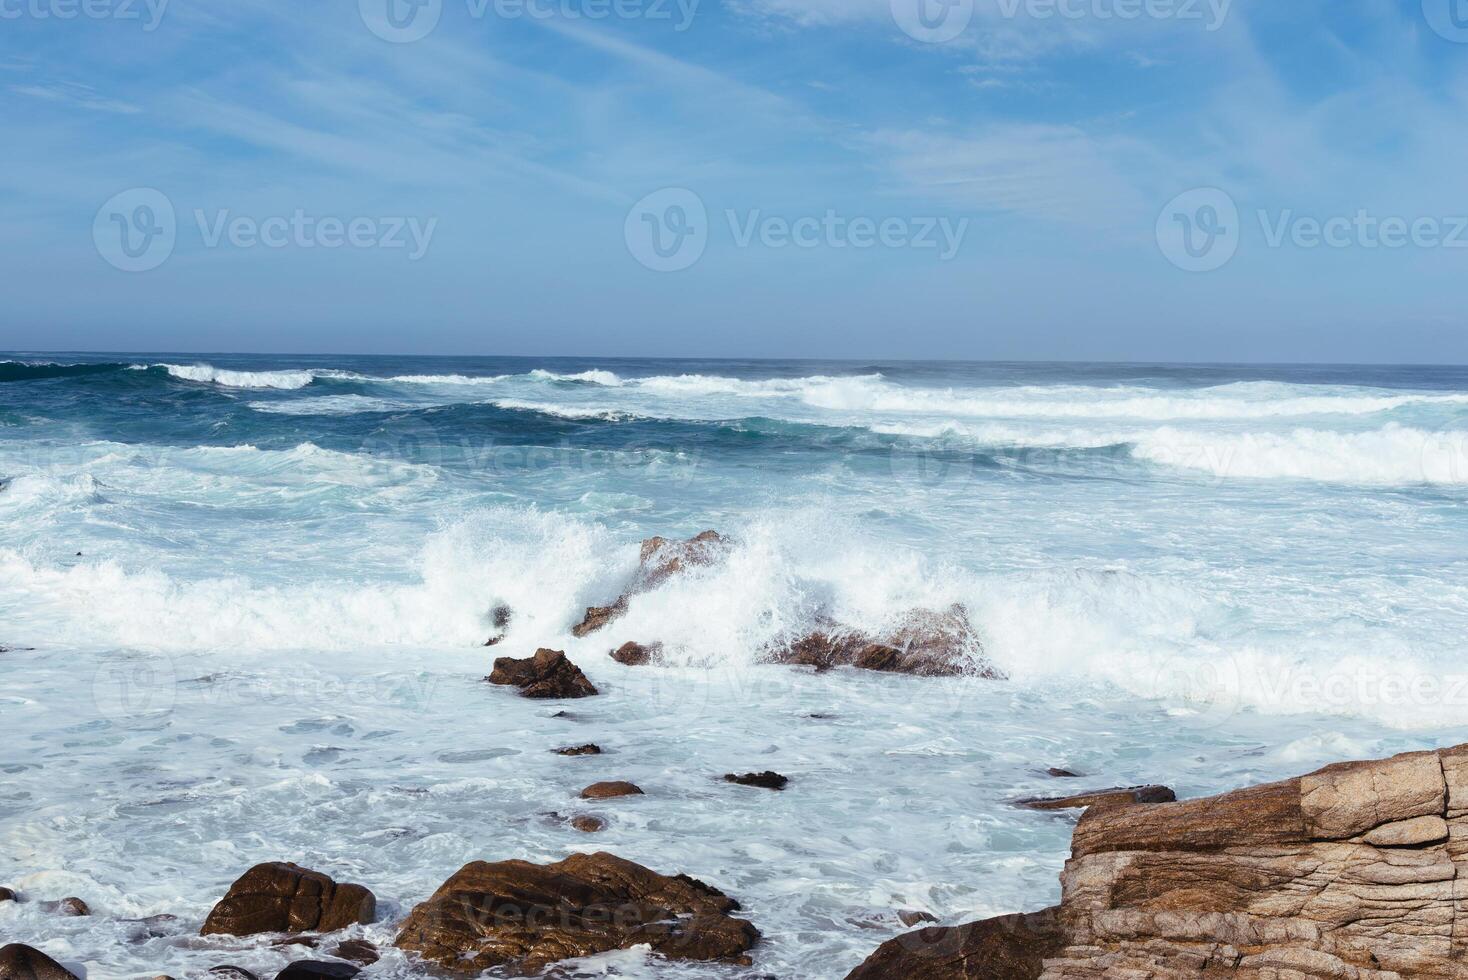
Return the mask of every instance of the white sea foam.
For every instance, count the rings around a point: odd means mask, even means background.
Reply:
[[[578,382],[598,385],[606,387],[617,387],[623,384],[622,379],[613,372],[601,370],[593,370],[572,374],[559,374],[540,369],[530,371],[529,377],[537,380],[557,382]]]
[[[211,383],[230,388],[269,388],[285,390],[303,389],[315,380],[316,375],[309,371],[301,370],[266,371],[241,371],[220,369],[208,364],[180,365],[173,364],[161,364],[168,374],[178,379],[201,383]]]
[[[330,395],[324,396],[277,401],[260,401],[248,403],[248,407],[256,411],[271,414],[299,416],[332,416],[395,411],[410,406],[405,402],[360,395]]]
[[[496,407],[508,410],[535,412],[554,417],[573,420],[599,419],[609,421],[625,421],[638,417],[633,413],[601,408],[537,402],[512,399],[500,399],[489,403]]]

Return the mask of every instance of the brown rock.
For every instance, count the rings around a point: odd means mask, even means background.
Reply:
[[[598,755],[602,754],[602,750],[597,744],[588,744],[580,746],[567,747],[556,750],[556,754],[566,757],[578,757]]]
[[[522,697],[536,699],[560,699],[581,698],[598,695],[598,691],[578,668],[561,652],[542,648],[530,659],[501,658],[496,660],[493,673],[487,679],[491,684],[520,687]]]
[[[748,963],[746,954],[760,935],[750,923],[730,915],[739,905],[717,890],[686,876],[667,877],[609,854],[577,854],[557,864],[541,866],[521,861],[467,864],[407,917],[396,944],[452,972],[475,974],[497,966],[528,975],[552,963],[645,944],[670,959]]]
[[[645,795],[642,789],[630,782],[618,781],[600,782],[587,787],[580,795],[585,799],[607,799],[638,795]]]
[[[831,624],[828,628],[811,633],[771,653],[769,658],[775,662],[807,666],[822,670],[845,666],[874,671],[933,677],[970,675],[991,679],[1002,679],[1003,675],[983,660],[982,647],[971,627],[965,607],[956,605],[945,611],[914,610],[904,615],[888,634],[877,637]]]
[[[275,980],[349,980],[361,972],[359,967],[345,963],[306,960],[292,963],[275,975]]]
[[[336,945],[330,952],[331,956],[346,960],[365,966],[371,965],[380,959],[378,947],[370,941],[358,939],[344,941]]]
[[[230,964],[224,964],[211,967],[208,972],[212,975],[227,980],[259,980],[256,974],[244,968]]]
[[[659,537],[646,540],[641,544],[639,569],[632,583],[612,605],[588,608],[583,621],[572,629],[573,636],[581,638],[598,631],[625,614],[631,597],[656,589],[668,580],[690,568],[711,566],[722,560],[728,552],[730,542],[717,532],[708,531],[686,541],[678,542]]]
[[[1026,798],[1013,801],[1013,805],[1026,809],[1042,811],[1055,811],[1124,805],[1169,803],[1176,800],[1176,794],[1165,786],[1143,786],[1126,788],[1111,788],[1058,798]]]
[[[78,978],[44,953],[28,945],[13,943],[0,948],[0,980],[78,980]]]
[[[630,642],[610,653],[612,659],[627,666],[644,666],[654,662],[660,658],[661,644],[654,644],[647,646],[633,642]]]
[[[886,942],[860,966],[848,975],[847,980],[1029,980],[1040,977],[1046,958],[1056,955],[1065,945],[1056,910],[1041,913],[1007,916],[949,928],[927,927]]]
[[[940,920],[935,916],[927,912],[914,910],[899,910],[897,914],[900,921],[906,926],[910,928],[922,923],[936,923]]]
[[[605,820],[597,816],[586,814],[581,814],[573,817],[570,821],[570,825],[577,830],[584,833],[597,833],[605,830],[607,824]]]
[[[0,887],[0,902],[14,901],[18,901],[17,893],[9,888],[4,887]]]
[[[328,876],[288,863],[275,862],[255,866],[233,883],[226,895],[210,912],[200,935],[224,934],[241,936],[277,932],[331,932],[354,924],[371,922],[375,912],[375,898],[369,890],[358,884],[339,884]]]
[[[749,773],[741,775],[733,774],[727,774],[723,777],[724,781],[738,785],[780,791],[788,785],[789,778],[772,771],[767,771],[760,773]]]
[[[1064,779],[1083,778],[1082,774],[1078,773],[1062,768],[1052,768],[1046,769],[1046,775],[1053,778]]]
[[[67,917],[82,917],[91,915],[89,906],[82,899],[75,897],[67,897],[58,901],[41,903],[41,908],[48,912]]]
[[[1091,807],[1080,818],[1062,879],[1063,899],[1057,913],[1061,940],[1038,974],[932,971],[889,943],[852,976],[869,980],[888,976],[961,977],[1014,976],[1057,980],[1168,979],[1220,976],[1248,980],[1459,980],[1468,975],[1468,909],[1461,883],[1468,878],[1468,745],[1332,767],[1307,776],[1196,801]]]

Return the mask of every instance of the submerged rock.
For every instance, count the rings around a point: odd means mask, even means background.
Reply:
[[[998,919],[950,930],[925,930],[891,941],[851,975],[852,980],[910,977],[1023,980],[1107,980],[1118,977],[1185,978],[1222,975],[1241,980],[1385,980],[1462,978],[1467,950],[1462,883],[1468,867],[1468,751],[1468,746],[1333,766],[1307,776],[1190,802],[1091,806],[1080,819],[1073,836],[1072,855],[1062,875],[1063,903],[1051,915],[1059,936],[1044,939],[1054,947],[996,972],[994,950],[975,950],[967,940],[935,958],[932,942],[993,930]],[[1007,951],[1032,948],[1027,941],[1005,943]]]
[[[597,833],[606,829],[607,825],[606,820],[600,817],[588,814],[581,814],[572,817],[569,823],[575,829],[584,833]]]
[[[259,980],[256,974],[244,968],[230,964],[216,965],[208,970],[209,974],[222,980]]]
[[[375,897],[367,888],[356,884],[339,884],[328,876],[290,863],[276,862],[256,865],[233,883],[226,895],[210,912],[201,931],[201,935],[223,934],[243,936],[265,933],[329,932],[357,924],[370,923],[375,915]]]
[[[565,757],[580,757],[598,755],[602,754],[602,749],[594,743],[590,743],[585,745],[572,747],[567,747],[555,750],[556,754]]]
[[[622,781],[598,782],[584,789],[580,795],[585,799],[607,799],[638,795],[645,795],[643,790],[633,783]]]
[[[13,943],[0,948],[0,980],[79,980],[76,976],[43,952],[25,944]]]
[[[275,980],[350,980],[362,971],[358,966],[345,963],[306,960],[294,962],[275,975]]]
[[[530,975],[554,962],[643,945],[668,958],[702,961],[723,961],[748,965],[746,954],[760,936],[751,923],[731,916],[739,905],[718,890],[686,876],[667,877],[609,854],[576,854],[559,863],[543,866],[520,861],[467,864],[408,916],[396,944],[452,972],[476,974],[495,966]]]
[[[1122,805],[1170,803],[1176,801],[1176,795],[1169,787],[1151,785],[1147,786],[1124,788],[1111,788],[1057,798],[1024,798],[1013,801],[1013,805],[1021,808],[1042,811],[1058,811]]]
[[[630,642],[615,650],[610,653],[610,658],[626,666],[644,666],[659,660],[662,648],[661,644],[644,645],[634,642]]]
[[[625,614],[632,597],[655,589],[690,568],[711,566],[723,560],[731,546],[729,540],[715,531],[707,531],[686,541],[677,541],[656,537],[643,541],[640,550],[640,567],[632,583],[615,602],[608,606],[589,607],[581,623],[572,628],[573,635],[582,638],[600,630]]]
[[[762,773],[747,773],[742,775],[732,774],[726,774],[723,778],[726,782],[743,786],[781,791],[789,784],[789,778],[770,770]]]
[[[342,941],[330,950],[330,955],[362,965],[367,966],[377,962],[380,958],[378,947],[370,941],[359,939]]]
[[[886,942],[849,976],[847,980],[1031,980],[1040,976],[1046,958],[1059,954],[1065,943],[1055,910],[1027,915],[1013,915],[949,928],[927,927]]]
[[[85,917],[91,914],[90,908],[84,900],[73,896],[64,898],[58,901],[46,902],[41,903],[41,908],[45,911],[68,917]]]
[[[1003,679],[1003,674],[984,662],[981,645],[971,626],[966,609],[959,604],[944,611],[913,610],[905,614],[885,635],[875,636],[833,624],[823,630],[813,632],[771,652],[768,658],[775,662],[813,667],[822,671],[844,666],[873,671],[933,677],[972,675],[990,679]]]
[[[541,648],[533,657],[525,659],[503,658],[495,660],[494,671],[487,679],[490,684],[519,687],[522,697],[537,699],[569,699],[596,696],[599,692],[576,665],[562,652]]]

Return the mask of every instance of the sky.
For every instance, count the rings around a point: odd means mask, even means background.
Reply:
[[[1468,0],[0,0],[0,349],[43,350],[1446,363],[1468,363]]]

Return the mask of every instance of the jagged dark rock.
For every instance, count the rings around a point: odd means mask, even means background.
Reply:
[[[275,975],[275,980],[349,980],[361,972],[360,967],[346,963],[304,960],[292,963]]]
[[[369,941],[360,939],[342,941],[330,950],[330,955],[365,966],[375,963],[381,958],[377,945]]]
[[[602,629],[625,614],[631,598],[638,594],[651,591],[690,568],[711,566],[723,560],[731,546],[729,540],[715,531],[707,531],[686,541],[674,541],[660,537],[649,538],[641,543],[639,569],[632,582],[612,605],[588,608],[583,621],[572,628],[573,635],[582,638]]]
[[[833,624],[770,651],[767,658],[774,662],[813,667],[823,671],[845,666],[864,670],[932,677],[973,676],[989,679],[1003,679],[1003,674],[984,661],[982,647],[970,624],[966,609],[959,604],[943,611],[911,610],[883,635],[875,636]]]
[[[495,660],[494,671],[487,679],[490,684],[519,687],[522,697],[534,699],[570,699],[596,696],[599,692],[576,665],[562,652],[541,648],[533,657],[525,659],[503,658]]]
[[[356,884],[339,884],[328,876],[290,863],[276,862],[256,865],[234,882],[223,899],[210,911],[200,935],[224,934],[242,936],[269,933],[330,932],[356,924],[370,923],[375,913],[375,897],[367,888]]]
[[[626,666],[645,666],[659,660],[662,648],[661,644],[646,645],[630,642],[615,650],[610,653],[610,658]]]
[[[587,744],[585,745],[561,748],[554,751],[559,755],[565,757],[580,757],[598,755],[602,754],[602,750],[597,744]]]
[[[1138,787],[1102,789],[1058,798],[1026,798],[1015,800],[1012,804],[1021,808],[1042,811],[1072,810],[1121,805],[1170,803],[1176,800],[1175,794],[1169,787],[1151,785]]]
[[[759,773],[733,774],[726,774],[723,778],[725,782],[750,787],[779,791],[783,790],[789,783],[789,778],[773,771],[766,771]]]

